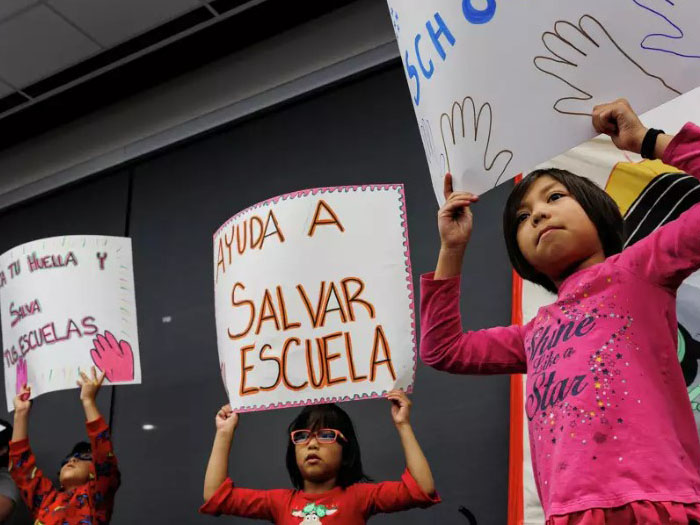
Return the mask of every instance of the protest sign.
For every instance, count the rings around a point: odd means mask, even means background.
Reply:
[[[26,382],[32,387],[32,397],[49,392],[77,387],[78,373],[94,366],[106,374],[106,383],[141,383],[131,244],[128,238],[96,236],[63,236],[34,241],[16,247],[0,256],[0,299],[6,398],[8,410],[12,410],[14,396]]]
[[[411,389],[415,370],[416,350],[412,284],[403,185],[374,185],[307,190],[270,199],[240,212],[226,222],[214,235],[213,248],[217,337],[221,371],[234,411],[247,411],[376,397],[394,388]]]
[[[527,2],[504,2],[500,0],[387,0],[436,194],[441,203],[444,173],[451,172],[457,189],[479,194],[595,136],[590,117],[594,105],[626,97],[640,114],[700,85],[700,33],[693,21],[700,20],[700,3],[691,1],[623,0],[612,2],[605,0],[539,0]]]

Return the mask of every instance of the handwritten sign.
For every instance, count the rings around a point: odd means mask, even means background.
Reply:
[[[403,185],[313,189],[277,197],[258,204],[233,216],[214,235],[213,249],[217,335],[221,372],[234,410],[248,411],[376,397],[395,387],[410,390],[415,372],[416,350],[412,286]]]
[[[106,373],[106,383],[137,383],[141,382],[131,245],[128,238],[93,236],[67,236],[38,240],[16,247],[0,256],[0,302],[6,399],[8,410],[12,410],[13,399],[18,389],[27,383],[32,386],[32,397],[54,391],[75,388],[79,372],[93,366]]]
[[[526,2],[506,2],[502,0],[388,0],[389,6],[436,194],[441,203],[444,173],[453,173],[457,189],[481,193],[595,136],[589,117],[595,105],[626,96],[639,114],[700,85],[700,31],[694,21],[700,20],[700,3],[690,1],[610,0],[541,0]]]

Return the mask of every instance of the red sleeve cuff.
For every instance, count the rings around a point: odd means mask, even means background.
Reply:
[[[16,455],[21,454],[30,450],[30,447],[28,438],[24,439],[10,442],[9,445],[10,455]]]
[[[95,420],[88,422],[86,422],[86,426],[87,430],[89,436],[95,436],[106,430],[109,430],[109,426],[106,423],[104,419],[100,416]]]
[[[208,500],[200,507],[199,512],[203,514],[207,514],[217,516],[221,514],[220,506],[233,489],[233,481],[228,477],[219,487],[209,500]]]
[[[402,481],[407,487],[409,492],[414,500],[419,503],[419,507],[427,507],[441,502],[441,499],[439,495],[436,491],[431,494],[426,494],[418,484],[407,468],[402,475]]]

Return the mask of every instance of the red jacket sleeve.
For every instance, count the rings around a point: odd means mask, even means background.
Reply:
[[[424,363],[439,370],[463,374],[485,374],[524,373],[526,369],[526,358],[523,337],[523,328],[519,326],[499,327],[464,333],[460,313],[459,299],[460,289],[460,277],[436,281],[431,273],[421,276],[421,300],[420,304],[421,330],[420,357]]]
[[[653,283],[666,288],[674,292],[686,278],[700,268],[700,204],[696,204],[674,220],[657,229],[646,237],[623,251],[614,262],[624,267]],[[700,179],[700,127],[688,122],[674,138],[664,153],[663,162],[680,169]]]
[[[286,490],[258,490],[235,487],[231,479],[227,478],[212,496],[200,509],[201,513],[218,516],[222,514],[273,521],[277,519],[279,507],[284,505],[285,499],[289,499],[292,491]]]
[[[94,421],[86,423],[87,431],[91,443],[94,472],[91,472],[91,481],[90,486],[93,508],[97,517],[105,522],[109,522],[112,513],[115,494],[120,485],[120,476],[116,456],[114,455],[109,428],[104,419],[101,417]]]
[[[357,495],[358,504],[363,507],[364,515],[366,519],[378,513],[388,513],[417,508],[427,508],[441,501],[437,493],[431,495],[424,493],[408,470],[405,470],[400,481],[393,481],[377,483],[362,483],[354,485]]]
[[[36,465],[36,459],[30,448],[28,438],[14,442],[10,442],[10,460],[8,469],[20,492],[25,503],[33,516],[37,515],[42,506],[56,498],[57,491],[51,482]]]

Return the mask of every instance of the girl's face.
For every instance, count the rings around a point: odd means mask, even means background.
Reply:
[[[89,481],[91,461],[80,459],[77,457],[73,457],[60,469],[59,479],[61,486],[67,489],[83,485]]]
[[[313,483],[322,483],[335,478],[340,470],[342,462],[342,446],[337,440],[332,443],[320,443],[314,433],[307,443],[295,445],[296,462],[303,479]]]
[[[533,182],[524,197],[517,212],[518,223],[517,243],[525,259],[539,272],[547,276],[558,286],[563,277],[573,272],[604,260],[605,256],[596,228],[584,210],[563,184],[547,175],[538,178]]]

